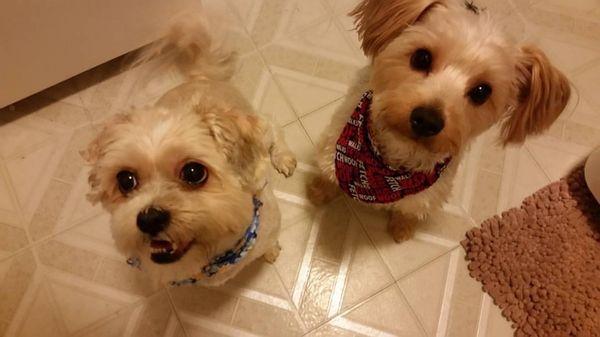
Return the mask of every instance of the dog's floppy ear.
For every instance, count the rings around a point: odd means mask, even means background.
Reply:
[[[375,56],[406,28],[416,22],[430,9],[434,6],[440,3],[440,1],[428,0],[363,0],[350,14],[355,20],[359,37],[362,43],[362,48],[366,56]]]
[[[503,124],[503,138],[504,144],[523,142],[528,135],[538,134],[550,127],[567,105],[570,97],[570,85],[565,75],[552,65],[546,55],[538,47],[524,46],[521,50],[517,66],[517,76],[515,83],[518,100],[517,105]]]
[[[130,115],[123,113],[119,113],[108,118],[104,125],[102,129],[94,139],[87,147],[85,150],[81,150],[79,153],[84,160],[89,164],[94,165],[100,158],[103,146],[109,136],[110,129],[114,126],[118,124],[127,123],[130,119]]]
[[[244,184],[251,189],[258,189],[262,188],[262,179],[265,167],[263,160],[268,152],[263,141],[265,126],[261,118],[255,115],[236,110],[230,111],[217,110],[206,112],[203,116],[204,122],[208,125],[212,135],[215,140],[220,146],[229,161],[238,172]]]
[[[88,164],[92,166],[88,176],[88,183],[90,187],[90,191],[87,195],[88,200],[93,204],[95,204],[103,199],[107,197],[107,192],[102,189],[99,177],[99,169],[97,165],[98,160],[103,156],[104,149],[108,143],[110,143],[115,136],[111,131],[115,125],[121,124],[129,122],[131,118],[130,115],[123,113],[118,113],[107,120],[104,124],[103,128],[87,147],[86,149],[79,152],[81,156]]]

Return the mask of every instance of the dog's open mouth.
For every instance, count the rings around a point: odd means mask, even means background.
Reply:
[[[176,241],[172,240],[167,234],[161,232],[156,236],[152,238],[150,242],[151,254],[151,260],[156,263],[161,264],[166,264],[178,261],[188,250],[191,245],[192,241],[186,242],[188,243],[178,245]]]

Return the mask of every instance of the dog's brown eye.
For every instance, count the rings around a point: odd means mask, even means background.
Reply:
[[[180,179],[186,183],[191,186],[198,186],[202,184],[207,180],[208,176],[208,172],[205,166],[199,163],[195,162],[190,162],[185,164],[181,170],[180,175]]]
[[[419,49],[415,51],[411,57],[411,67],[415,70],[423,72],[431,72],[433,58],[431,52],[426,49]]]
[[[484,104],[488,99],[492,93],[492,89],[490,85],[486,83],[480,83],[474,87],[469,91],[468,95],[470,99],[473,104],[478,106]]]
[[[132,191],[136,188],[138,184],[136,176],[133,172],[128,171],[124,170],[125,171],[120,171],[116,176],[120,191],[124,194],[126,194]]]

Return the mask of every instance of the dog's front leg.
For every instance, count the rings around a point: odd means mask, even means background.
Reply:
[[[320,206],[328,203],[334,199],[340,194],[340,190],[336,183],[333,182],[329,179],[323,174],[321,174],[313,179],[307,186],[309,200],[315,205]]]
[[[392,210],[390,218],[388,224],[388,230],[391,235],[395,241],[399,243],[409,239],[413,237],[415,232],[415,227],[418,220],[417,217],[411,216],[403,213],[398,210]]]
[[[295,156],[286,143],[281,129],[269,122],[268,128],[265,134],[265,144],[269,151],[271,162],[275,169],[286,177],[292,176],[297,164],[296,158]]]
[[[275,263],[280,253],[281,249],[280,243],[276,241],[271,248],[270,247],[267,251],[263,256],[264,259],[269,263]]]

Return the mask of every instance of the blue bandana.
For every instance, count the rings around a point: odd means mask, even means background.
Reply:
[[[170,282],[170,286],[178,286],[197,283],[195,282],[204,277],[212,277],[225,267],[235,265],[244,258],[253,247],[257,239],[260,222],[260,208],[263,204],[255,195],[253,198],[254,212],[252,221],[242,238],[237,243],[235,247],[213,258],[211,262],[203,267],[200,272],[192,277],[186,279]],[[141,268],[141,261],[137,258],[131,258],[126,261],[131,267]]]

